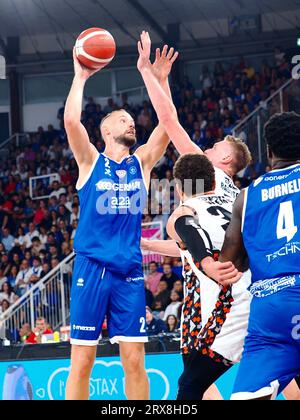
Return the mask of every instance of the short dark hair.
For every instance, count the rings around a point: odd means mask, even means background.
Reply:
[[[300,115],[294,112],[286,112],[274,114],[266,124],[264,128],[264,137],[269,149],[276,157],[284,159],[296,160],[300,158]]]
[[[193,195],[197,194],[201,192],[207,192],[213,190],[215,182],[215,172],[214,168],[212,164],[206,156],[198,154],[185,154],[179,158],[174,167],[174,176],[177,182],[180,181],[183,192],[187,193],[184,189],[185,180],[192,180],[192,192],[189,191],[189,195]],[[204,184],[204,191],[197,191],[197,180],[203,180]]]
[[[156,266],[157,267],[158,267],[158,263],[155,261],[150,261],[149,266],[151,264],[155,264]]]

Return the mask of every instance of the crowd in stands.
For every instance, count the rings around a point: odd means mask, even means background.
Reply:
[[[37,132],[30,134],[26,142],[18,146],[12,145],[7,159],[0,162],[0,315],[12,304],[71,253],[80,215],[80,203],[75,187],[78,174],[77,164],[69,147],[63,122],[64,106],[58,110],[59,129],[38,127]],[[181,85],[173,87],[172,93],[180,121],[195,143],[203,149],[210,147],[217,141],[232,133],[233,128],[259,105],[263,105],[265,100],[290,78],[290,68],[282,52],[277,50],[275,64],[271,66],[266,61],[258,72],[244,59],[225,69],[221,62],[216,63],[214,70],[210,70],[204,65],[200,74],[201,90],[196,90],[186,76]],[[182,287],[181,264],[180,259],[164,258],[162,268],[154,262],[150,264],[150,274],[146,279],[147,301],[147,323],[149,332],[177,328],[180,308],[183,296]],[[111,98],[103,108],[90,97],[82,113],[81,120],[87,131],[91,141],[101,152],[105,147],[99,128],[100,122],[104,115],[122,107],[132,115],[136,122],[138,145],[145,143],[157,123],[155,112],[149,102],[145,101],[139,106],[129,104],[126,95],[122,95],[121,103],[117,104]],[[154,168],[152,175],[154,179],[166,179],[171,181],[173,177],[173,168],[178,155],[171,143],[165,155]],[[165,225],[169,215],[164,212],[165,192],[162,185],[151,199],[158,203],[158,214],[144,214],[144,222],[161,221]],[[241,188],[247,185],[267,168],[258,168],[255,162],[247,170],[242,178],[236,180],[236,184]],[[51,177],[40,179],[32,183],[32,195],[30,195],[29,178],[44,175],[59,174],[59,178]],[[159,323],[154,325],[152,319],[159,319]]]

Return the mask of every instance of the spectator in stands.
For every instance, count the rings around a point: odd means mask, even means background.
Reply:
[[[42,245],[40,240],[39,236],[35,236],[37,237],[33,237],[32,240],[31,254],[34,256],[39,256],[40,252],[40,251],[44,249],[44,245]]]
[[[49,263],[46,262],[42,264],[42,267],[41,278],[45,277],[45,276],[51,271]]]
[[[10,252],[13,248],[15,240],[15,238],[11,235],[10,230],[10,229],[6,227],[3,229],[2,242],[2,243],[7,251]]]
[[[114,102],[112,98],[109,98],[107,102],[107,104],[104,108],[104,113],[106,114],[110,113],[115,109],[115,105]]]
[[[0,302],[0,314],[3,314],[10,306],[10,304],[8,300],[7,299],[3,299],[2,302],[0,299],[1,304]]]
[[[146,307],[146,330],[148,335],[150,336],[157,335],[163,332],[167,332],[167,327],[164,321],[160,319],[156,319],[153,314],[152,310],[148,307]]]
[[[49,328],[49,327],[45,318],[41,317],[36,319],[36,323],[35,327],[32,332],[26,340],[25,342],[29,344],[36,344],[41,343],[42,335],[47,334],[53,334],[53,330]]]
[[[6,253],[1,255],[1,261],[0,265],[3,270],[3,277],[4,275],[7,279],[7,275],[8,276],[12,266],[11,262],[10,264],[8,253],[7,255]]]
[[[30,224],[29,222],[29,231],[25,236],[25,247],[27,248],[31,248],[32,246],[32,239],[36,237],[39,237],[39,233],[37,229],[36,228],[35,223],[31,222]]]
[[[55,211],[59,210],[58,209],[58,199],[56,195],[53,195],[49,197],[48,204],[48,209],[50,212]]]
[[[26,341],[32,333],[30,324],[28,323],[26,323],[22,325],[22,326],[19,330],[19,341],[23,343],[26,342]]]
[[[15,289],[17,275],[18,273],[18,267],[17,265],[13,265],[11,268],[10,272],[7,278],[8,280],[8,282],[13,289]]]
[[[72,252],[72,251],[68,242],[63,242],[61,245],[61,260],[63,260],[69,256]]]
[[[26,239],[24,229],[21,227],[19,227],[17,231],[17,236],[15,240],[14,241],[14,246],[20,247],[23,251],[25,249],[26,245]]]
[[[39,237],[41,245],[44,247],[46,246],[48,237],[47,236],[47,229],[46,225],[41,224],[39,227]]]
[[[183,291],[183,284],[182,280],[176,280],[173,285],[173,287],[172,291],[174,291],[179,295],[180,301],[182,301],[184,296]]]
[[[1,289],[0,296],[0,301],[1,303],[4,299],[6,300],[11,304],[15,303],[18,299],[18,296],[13,292],[13,288],[11,286],[8,282],[4,282]]]
[[[32,220],[32,219],[34,215],[34,211],[35,211],[33,202],[28,196],[26,199],[24,211],[25,218],[28,220]],[[28,176],[29,178],[29,175]]]
[[[53,181],[51,189],[52,189],[50,196],[51,197],[55,196],[58,200],[61,194],[65,194],[66,193],[66,189],[60,185],[58,181]]]
[[[178,321],[176,316],[172,314],[170,314],[166,319],[165,324],[166,322],[167,328],[167,332],[177,332],[178,330]]]
[[[55,268],[59,265],[60,262],[58,258],[56,257],[52,257],[51,260],[51,270]]]
[[[56,258],[60,261],[61,260],[61,256],[58,250],[58,247],[54,245],[51,245],[49,251],[49,255],[50,261],[52,258]]]
[[[15,289],[16,287],[16,293],[19,297],[21,296],[27,291],[28,287],[29,277],[29,273],[30,269],[28,260],[24,259],[21,264],[20,269],[20,270],[17,275],[16,280]]]
[[[180,278],[172,271],[172,267],[171,264],[165,263],[163,266],[163,275],[161,279],[161,281],[163,281],[167,282],[168,288],[170,290],[172,290],[174,282]]]
[[[168,289],[168,285],[166,281],[161,280],[158,286],[157,291],[156,293],[153,293],[154,298],[152,306],[153,311],[155,311],[155,314],[159,315],[159,317],[162,312],[164,312],[170,301],[170,290]]]
[[[165,322],[167,318],[170,314],[171,315],[177,316],[178,310],[178,309],[181,305],[181,302],[179,294],[176,291],[172,290],[170,296],[171,303],[167,306],[165,310],[163,319],[164,319]]]
[[[33,265],[29,270],[26,277],[26,281],[30,284],[28,285],[31,286],[35,284],[40,280],[42,271],[41,261],[39,257],[34,257],[33,260]]]
[[[80,215],[80,210],[78,204],[73,203],[72,206],[72,212],[70,218],[70,224],[72,225],[74,220],[77,220],[78,222]]]
[[[158,286],[160,281],[163,274],[159,272],[158,271],[158,263],[154,262],[156,261],[151,261],[149,265],[150,274],[147,276],[145,280],[146,286],[151,292],[152,294],[157,292]]]
[[[59,205],[58,212],[58,216],[57,221],[60,222],[61,220],[65,222],[68,226],[70,222],[70,213],[64,205]]]

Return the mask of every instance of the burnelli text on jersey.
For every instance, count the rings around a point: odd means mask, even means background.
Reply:
[[[74,242],[75,253],[95,260],[101,263],[109,270],[125,274],[129,273],[135,268],[141,266],[142,258],[140,247],[141,227],[142,215],[147,199],[147,191],[140,162],[136,155],[128,156],[120,162],[116,162],[110,159],[103,154],[99,154],[88,176],[82,185],[77,185],[81,209],[80,219]]]
[[[297,210],[300,206],[300,164],[288,168],[272,171],[256,180],[245,192],[242,230],[244,243],[248,253],[253,285],[252,292],[257,295],[268,292],[273,293],[282,288],[295,285],[300,282],[298,274],[300,274],[300,214]]]

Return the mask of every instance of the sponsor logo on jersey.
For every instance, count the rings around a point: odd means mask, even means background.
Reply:
[[[88,326],[83,326],[75,325],[75,323],[73,326],[73,330],[84,331],[96,331],[96,327]]]
[[[134,159],[131,157],[127,159],[126,164],[129,164],[127,165],[134,163]]]
[[[142,276],[140,277],[134,277],[136,278],[128,277],[127,276],[126,281],[129,282],[144,281],[144,277]]]
[[[84,279],[80,278],[77,280],[77,287],[83,287],[84,285]]]
[[[136,175],[137,173],[137,168],[134,166],[132,166],[129,171],[131,175]]]
[[[123,178],[126,177],[127,173],[125,170],[117,170],[116,173],[119,178]]]
[[[295,286],[296,282],[296,276],[287,276],[281,278],[267,279],[255,282],[251,286],[249,290],[252,295],[256,297],[262,298],[273,294],[279,292],[279,291],[289,287]]]
[[[276,258],[283,257],[289,255],[296,255],[294,254],[300,253],[300,242],[293,242],[287,244],[283,247],[274,253],[272,254],[266,255],[266,257],[269,263],[276,259]]]
[[[283,180],[296,173],[300,171],[300,167],[298,167],[296,168],[287,174],[281,175],[268,175],[264,177],[263,176],[263,180],[268,182],[277,181]],[[288,169],[290,168],[285,168]]]
[[[142,182],[137,180],[129,183],[120,184],[108,181],[104,181],[100,180],[96,185],[97,191],[116,191],[125,192],[138,191],[142,189]]]

